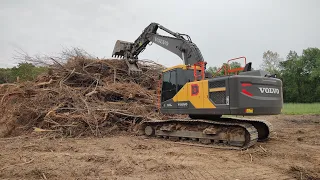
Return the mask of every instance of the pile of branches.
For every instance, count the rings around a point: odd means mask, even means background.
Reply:
[[[139,74],[128,75],[128,68],[123,60],[115,59],[97,59],[75,49],[74,51],[66,53],[61,58],[43,57],[32,58],[28,56],[27,60],[35,63],[39,63],[48,67],[48,72],[40,76],[34,82],[28,82],[0,85],[0,128],[0,137],[20,135],[25,133],[36,132],[44,132],[51,134],[71,137],[88,136],[101,136],[109,134],[114,134],[118,132],[132,132],[141,121],[155,118],[162,119],[167,118],[158,112],[158,101],[157,88],[159,73],[164,67],[151,61],[139,61],[139,65],[143,71]]]

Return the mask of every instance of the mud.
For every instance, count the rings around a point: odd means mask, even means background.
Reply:
[[[234,179],[320,179],[320,116],[292,116],[281,115],[277,116],[259,117],[259,119],[267,119],[273,124],[274,132],[270,140],[266,142],[260,142],[253,147],[245,151],[215,149],[183,145],[170,141],[151,139],[141,136],[134,136],[124,135],[101,138],[62,138],[56,139],[31,135],[0,139],[0,179]]]

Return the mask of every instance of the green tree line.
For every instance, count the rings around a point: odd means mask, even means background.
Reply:
[[[284,100],[286,102],[298,102],[305,103],[320,102],[320,49],[316,48],[307,48],[309,49],[304,49],[301,55],[299,55],[294,51],[290,51],[287,56],[285,61],[280,61],[279,66],[275,68],[275,73],[278,73],[283,82]]]
[[[320,102],[320,49],[316,48],[308,48],[303,50],[301,56],[295,51],[289,51],[289,52],[284,60],[281,59],[278,53],[269,50],[263,53],[263,62],[260,68],[278,76],[277,77],[281,79],[283,83],[283,88],[284,102],[307,103]]]
[[[233,62],[229,64],[225,63],[220,67],[215,67],[217,66],[212,67],[208,67],[206,70],[206,72],[211,74],[215,77],[216,76],[221,76],[226,75],[227,71],[226,73],[227,70],[238,68],[242,66],[241,65],[240,63],[235,61],[236,62]],[[235,74],[235,72],[230,72],[232,73],[228,73],[231,74]]]
[[[33,80],[40,74],[46,71],[48,69],[44,67],[39,67],[35,66],[31,63],[23,62],[24,63],[20,63],[12,68],[0,68],[0,84],[5,83],[12,83],[17,81],[18,78],[19,80],[20,81],[29,81]]]

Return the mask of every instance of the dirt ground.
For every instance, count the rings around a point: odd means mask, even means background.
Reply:
[[[142,136],[134,136],[126,135],[102,138],[58,139],[42,138],[29,136],[6,138],[0,139],[0,179],[234,179],[316,179],[320,179],[320,115],[290,116],[280,115],[271,117],[258,117],[262,119],[268,119],[273,125],[275,131],[268,142],[261,142],[245,151],[216,149],[184,145],[169,141],[153,139],[148,139]]]

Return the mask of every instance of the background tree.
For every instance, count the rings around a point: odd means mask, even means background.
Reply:
[[[5,83],[7,83],[11,81],[11,69],[9,68],[0,68],[0,84]]]
[[[241,67],[241,64],[238,62],[232,62],[232,64],[231,62],[229,66],[227,63],[225,63],[220,67],[215,67],[217,66],[212,67],[208,67],[206,70],[207,73],[210,73],[215,76],[221,76],[225,75],[225,69],[226,68],[232,69]],[[236,74],[234,73],[229,73],[232,74]],[[226,67],[224,68],[222,67]]]
[[[212,74],[212,75],[216,73],[218,69],[217,67],[208,67],[206,70],[206,72]]]
[[[19,77],[19,80],[24,81],[29,81],[33,80],[40,74],[48,70],[47,69],[46,67],[38,67],[32,64],[33,63],[22,62],[24,63],[19,63],[18,66],[12,67],[14,68],[0,68],[0,83],[11,83],[16,81],[17,77]]]
[[[263,61],[261,65],[261,69],[265,70],[266,71],[271,73],[272,74],[277,74],[279,73],[280,57],[278,53],[269,50],[263,53]]]
[[[231,63],[230,64],[231,69],[237,68],[241,67],[241,63],[235,61]]]
[[[294,51],[290,51],[287,56],[286,61],[280,63],[281,74],[281,78],[283,82],[283,86],[284,100],[286,102],[299,102],[303,103],[320,102],[320,49],[316,48],[308,48],[303,50],[301,57]]]
[[[320,70],[320,49],[316,48],[308,48],[304,50],[303,51],[301,58],[302,69],[302,73],[300,77],[302,77],[303,83],[302,94],[303,92],[305,96],[306,95],[304,100],[307,102],[320,102]]]
[[[283,87],[284,101],[287,102],[299,102],[299,94],[301,94],[301,87],[299,87],[300,76],[296,74],[300,74],[302,71],[302,65],[298,55],[295,51],[290,51],[288,55],[287,56],[286,61],[280,62],[281,76],[280,76],[283,83]]]

